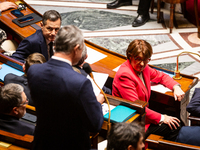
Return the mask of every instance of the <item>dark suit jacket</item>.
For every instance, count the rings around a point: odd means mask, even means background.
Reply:
[[[103,121],[103,116],[102,111],[101,104],[97,101],[92,88],[91,82],[86,78],[82,75],[74,71],[68,63],[54,59],[50,59],[49,61],[43,64],[37,64],[33,65],[29,68],[27,76],[32,98],[34,102],[36,108],[37,118],[37,124],[34,136],[33,149],[37,150],[48,149],[71,149],[86,150],[90,149],[90,145],[89,132],[98,132],[101,128]]]
[[[47,46],[46,41],[43,35],[42,30],[37,30],[35,33],[21,41],[16,51],[11,57],[23,63],[24,63],[25,59],[31,54],[37,52],[43,54],[47,61],[48,59],[48,50]]]
[[[196,116],[200,117],[200,88],[195,88],[195,90],[193,96],[190,101],[187,107],[186,106],[186,110],[190,113],[192,113],[190,114]]]
[[[20,135],[24,135],[26,134],[33,135],[35,127],[34,125],[21,121],[17,118],[13,116],[8,115],[0,114],[0,130],[2,130],[13,133]]]
[[[179,134],[177,137],[176,142],[177,142],[193,145],[200,146],[200,126],[184,126],[180,129]]]
[[[28,86],[28,82],[26,77],[24,75],[20,76],[15,75],[15,74],[10,73],[8,74],[4,77],[4,83],[5,85],[10,83],[14,83],[19,84],[24,88],[24,91],[26,95],[29,100],[29,105],[35,106],[34,105],[32,99],[31,100],[30,90]]]

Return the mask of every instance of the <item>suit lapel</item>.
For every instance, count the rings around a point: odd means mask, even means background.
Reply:
[[[39,33],[38,31],[38,37],[41,37],[39,38],[40,40],[40,50],[41,52],[44,56],[47,61],[48,59],[48,50],[47,46],[46,41],[42,33],[42,31],[41,29]]]

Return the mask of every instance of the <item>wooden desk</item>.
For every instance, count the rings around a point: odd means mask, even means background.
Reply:
[[[198,81],[198,78],[192,76],[181,74],[184,77],[180,80],[176,80],[181,86],[182,89],[185,93],[185,97],[181,102],[175,101],[174,97],[173,96],[173,92],[167,92],[164,94],[159,92],[153,91],[151,93],[150,103],[150,107],[154,110],[164,114],[168,111],[171,111],[169,115],[175,116],[181,119],[185,125],[188,125],[188,119],[187,121],[188,114],[186,110],[186,106],[188,105],[189,101],[189,99],[190,89],[196,85]],[[92,70],[95,71],[109,74],[109,78],[106,86],[110,88],[112,88],[112,82],[116,72],[112,70],[116,68],[120,65],[126,61],[126,57],[124,56],[108,50],[88,41],[85,40],[86,46],[90,48],[106,55],[107,57],[93,64],[91,64]],[[174,72],[169,70],[158,67],[152,65],[148,65],[151,67],[156,69],[170,74],[174,74]],[[164,108],[164,106],[166,108],[166,112]]]
[[[36,30],[32,27],[29,25],[25,27],[22,28],[17,25],[11,21],[14,19],[16,19],[17,18],[13,15],[12,15],[10,11],[14,10],[15,9],[10,9],[6,11],[3,11],[1,16],[0,17],[0,27],[5,30],[10,33],[14,36],[20,41],[26,37],[27,37],[33,34]],[[23,1],[27,6],[26,10],[22,10],[21,12],[25,15],[32,14],[30,13],[35,13],[39,15],[39,16],[43,16],[41,14],[34,9],[23,0],[20,1]],[[17,0],[8,0],[11,2],[15,2],[19,0]],[[7,0],[5,0],[0,0],[0,2],[3,2]],[[35,23],[40,26],[40,22]]]

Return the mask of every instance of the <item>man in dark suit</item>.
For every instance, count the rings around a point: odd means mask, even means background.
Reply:
[[[34,54],[30,54],[26,60],[24,65],[23,66],[24,75],[20,76],[16,75],[12,73],[7,74],[4,78],[4,85],[11,83],[13,83],[20,84],[24,89],[24,91],[29,100],[29,105],[35,106],[34,105],[34,104],[31,97],[30,92],[30,90],[28,86],[27,76],[27,72],[30,66],[34,64],[40,64],[46,62],[46,60],[42,54],[38,53],[32,53]]]
[[[10,83],[0,88],[0,130],[2,130],[20,135],[24,135],[26,134],[33,135],[35,126],[31,124],[24,122],[20,121],[19,119],[23,117],[25,115],[26,111],[26,104],[28,104],[28,100],[24,92],[23,91],[23,87],[20,85],[12,83]]]
[[[101,128],[103,121],[103,117],[101,105],[98,101],[102,101],[99,98],[95,96],[92,87],[90,80],[73,70],[72,65],[76,65],[82,56],[82,52],[85,46],[82,32],[76,26],[65,26],[58,31],[55,41],[55,52],[51,59],[45,63],[32,65],[29,69],[27,75],[30,92],[36,108],[37,118],[37,125],[35,130],[33,146],[33,150],[54,149],[67,149],[90,150],[90,145],[89,132],[98,132]]]
[[[200,117],[200,88],[195,88],[194,94],[193,95],[189,103],[186,108],[186,109],[190,114],[195,116]]]
[[[134,20],[132,23],[132,26],[135,27],[141,26],[145,24],[145,23],[149,21],[150,17],[149,14],[149,10],[151,2],[151,0],[139,0],[138,10],[137,11],[138,15]],[[123,6],[132,5],[132,0],[116,0],[112,2],[107,4],[107,8],[114,9],[112,8],[117,8]]]
[[[180,130],[178,135],[176,141],[179,142],[183,143],[188,144],[199,146],[200,146],[200,137],[198,133],[200,132],[200,126],[183,126]],[[190,114],[195,116],[200,117],[200,88],[195,88],[194,94],[193,95],[189,103],[186,108],[186,109]]]
[[[61,24],[61,17],[59,13],[57,11],[53,10],[48,10],[50,11],[46,11],[43,16],[41,25],[41,29],[36,31],[35,33],[21,41],[16,51],[11,57],[23,63],[24,63],[25,59],[31,54],[37,52],[43,54],[46,60],[50,60],[49,59],[53,54],[53,52],[52,45],[55,39],[55,37],[57,33],[60,28]]]

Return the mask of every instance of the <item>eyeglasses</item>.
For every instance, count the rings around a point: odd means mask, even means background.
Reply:
[[[136,62],[137,63],[141,63],[143,61],[145,63],[146,63],[150,62],[151,58],[149,58],[145,60],[143,60],[139,57],[133,57]]]
[[[28,104],[29,100],[30,99],[26,98],[26,101],[23,103],[18,106],[22,106]]]

